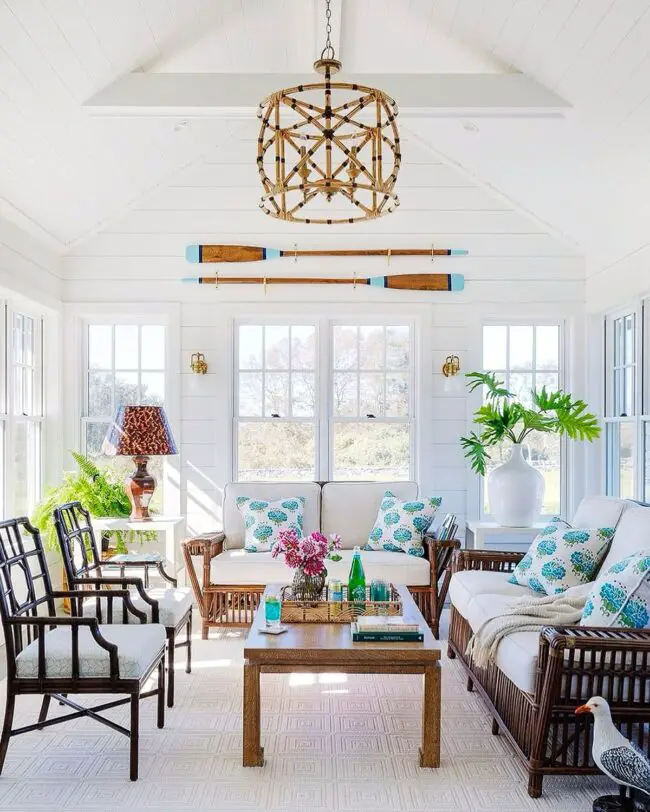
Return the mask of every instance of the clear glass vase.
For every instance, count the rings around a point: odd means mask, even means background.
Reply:
[[[307,575],[304,570],[299,568],[295,573],[292,584],[292,592],[295,600],[313,601],[320,600],[323,596],[325,585],[326,575],[324,572],[317,575]]]

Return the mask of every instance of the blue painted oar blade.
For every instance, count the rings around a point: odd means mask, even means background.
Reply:
[[[196,277],[185,277],[181,279],[182,284],[183,283],[198,283],[200,278]]]
[[[450,291],[462,291],[465,285],[464,280],[464,275],[460,274],[451,274],[450,287]]]
[[[469,254],[469,253],[468,249],[450,249],[450,256],[465,256]]]
[[[186,246],[185,257],[188,262],[195,263],[200,263],[200,245],[196,244]]]
[[[264,248],[264,258],[265,260],[280,258],[281,254],[281,250],[273,248]]]

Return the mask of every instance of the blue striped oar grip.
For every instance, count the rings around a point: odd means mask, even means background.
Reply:
[[[469,254],[469,253],[468,249],[450,249],[449,254],[451,256],[465,256]]]
[[[201,246],[197,244],[187,245],[185,251],[185,257],[188,262],[193,263],[201,263]]]
[[[198,277],[185,277],[181,279],[182,284],[183,283],[192,283],[196,284],[201,282],[201,279]]]
[[[282,254],[281,250],[273,248],[263,248],[263,260],[266,260],[280,258]]]
[[[450,274],[450,291],[460,291],[464,290],[465,283],[464,280],[464,275],[460,274]]]

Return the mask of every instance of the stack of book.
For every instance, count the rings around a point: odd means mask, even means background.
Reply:
[[[457,518],[455,514],[447,514],[440,527],[438,530],[437,537],[438,540],[447,540],[456,538],[456,533],[458,529]]]
[[[353,642],[423,642],[424,638],[423,631],[417,623],[409,623],[401,616],[360,616],[351,625],[351,633]]]

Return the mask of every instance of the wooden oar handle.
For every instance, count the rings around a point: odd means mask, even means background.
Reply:
[[[262,261],[286,256],[293,257],[310,257],[323,256],[346,257],[394,256],[464,256],[468,254],[467,249],[362,249],[326,250],[282,251],[278,249],[237,245],[204,245],[194,244],[186,247],[186,260],[192,263],[225,263]]]
[[[372,287],[407,290],[438,291],[460,291],[464,289],[464,276],[460,274],[398,274],[394,275],[356,279],[352,278],[316,277],[194,277],[183,278],[182,282],[207,285],[214,284],[227,284],[296,285],[368,285]]]

